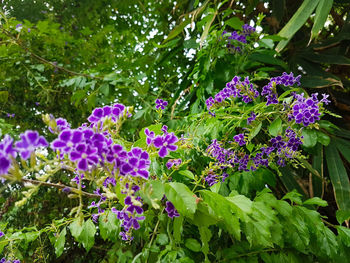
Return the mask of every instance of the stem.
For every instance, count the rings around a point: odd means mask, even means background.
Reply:
[[[75,188],[60,184],[51,183],[39,181],[38,180],[28,179],[22,178],[21,181],[29,183],[36,185],[41,185],[54,187],[59,189],[68,188],[71,190],[75,190],[81,192],[81,194],[86,196],[90,198],[100,198],[100,196],[99,195],[90,193],[83,191],[80,189]]]

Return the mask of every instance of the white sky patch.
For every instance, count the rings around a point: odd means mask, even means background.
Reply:
[[[261,26],[257,26],[256,28],[256,32],[259,33],[261,33],[263,29],[262,28]]]

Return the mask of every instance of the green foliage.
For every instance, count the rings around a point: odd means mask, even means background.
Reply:
[[[68,195],[62,193],[62,185],[72,187],[73,173],[68,170],[54,171],[53,154],[38,157],[40,169],[29,168],[26,174],[19,173],[18,178],[37,180],[41,185],[34,186],[17,180],[0,187],[0,222],[0,230],[6,235],[0,238],[0,255],[26,262],[288,262],[348,262],[350,242],[349,222],[350,216],[350,190],[349,177],[350,135],[346,121],[348,115],[350,19],[348,15],[349,3],[341,0],[267,1],[131,1],[35,1],[30,5],[18,0],[4,2],[0,16],[0,135],[9,134],[15,138],[26,129],[39,130],[50,142],[54,138],[41,120],[45,113],[66,118],[75,128],[85,121],[93,108],[118,102],[130,106],[132,117],[116,128],[120,132],[113,140],[129,149],[135,147],[148,148],[144,131],[146,127],[158,135],[164,123],[178,135],[184,134],[185,140],[179,144],[179,150],[162,159],[151,153],[151,179],[145,183],[139,193],[142,199],[145,218],[131,243],[122,241],[119,234],[121,230],[120,221],[110,208],[124,206],[124,196],[119,186],[108,188],[108,203],[95,224],[90,218],[93,210],[86,210],[91,200],[77,189]],[[203,178],[210,169],[224,170],[220,167],[212,167],[211,160],[205,150],[214,138],[229,142],[239,129],[247,133],[247,152],[257,152],[261,141],[283,134],[287,127],[285,118],[262,102],[251,105],[231,102],[216,110],[216,118],[211,118],[206,111],[205,100],[220,90],[236,75],[247,76],[261,89],[269,77],[281,75],[284,71],[302,75],[300,88],[278,90],[279,97],[287,102],[292,92],[309,94],[315,91],[329,93],[332,101],[318,125],[302,129],[304,153],[285,167],[262,168],[252,172],[229,172],[229,178],[208,188]],[[262,34],[251,35],[241,54],[228,51],[222,33],[241,29],[242,25],[252,21],[262,28]],[[90,193],[102,184],[107,173],[87,175],[86,193]],[[180,216],[173,219],[166,217],[164,196],[173,203]],[[154,111],[154,102],[159,97],[170,102],[165,111]],[[164,163],[178,157],[184,162],[178,167],[168,170]],[[260,113],[251,126],[245,125],[251,111]],[[52,128],[56,125],[51,115],[43,117]],[[56,184],[56,190],[44,183]]]

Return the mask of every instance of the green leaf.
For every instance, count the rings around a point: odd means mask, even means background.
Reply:
[[[321,143],[322,145],[327,146],[329,145],[330,141],[330,137],[326,134],[322,132],[318,131],[317,132],[317,141]]]
[[[288,193],[282,198],[283,200],[288,199],[292,202],[294,202],[296,204],[301,205],[302,203],[301,197],[302,195],[296,191],[294,190]]]
[[[232,211],[233,207],[231,202],[221,195],[207,190],[202,190],[200,191],[199,191],[203,197],[204,200],[208,205],[214,215],[218,217],[218,219],[223,221],[229,233],[233,234],[236,239],[240,241],[241,235],[241,231],[239,221],[236,215],[234,215]]]
[[[102,84],[100,88],[100,92],[105,96],[108,96],[109,94],[109,89],[110,91],[109,86],[109,84],[107,83],[103,83],[105,84]]]
[[[301,84],[303,87],[314,88],[325,88],[329,87],[336,86],[343,88],[343,85],[341,81],[337,79],[329,77],[319,76],[305,76],[305,77],[301,79]]]
[[[228,200],[236,207],[243,212],[241,213],[248,214],[252,212],[252,202],[250,199],[243,195],[236,195],[234,196],[226,197],[227,201]]]
[[[242,26],[244,25],[244,22],[237,17],[233,17],[225,21],[225,24],[228,25],[234,29],[238,30],[242,30]]]
[[[333,139],[336,143],[336,146],[339,151],[346,160],[350,163],[350,142],[342,139],[340,138],[335,138]]]
[[[315,146],[317,142],[317,138],[318,139],[316,131],[311,129],[304,129],[302,133],[302,135],[304,138],[302,139],[303,143],[303,147],[304,146],[308,148],[311,148]]]
[[[320,0],[318,5],[317,5],[315,17],[314,24],[311,31],[311,37],[310,42],[313,38],[317,37],[319,32],[323,27],[326,21],[331,9],[333,4],[333,0]]]
[[[213,192],[218,193],[220,189],[221,185],[221,182],[219,182],[215,184],[210,187],[210,190]]]
[[[181,183],[174,182],[165,184],[165,193],[168,200],[173,203],[173,204],[180,214],[188,217],[192,219],[197,207],[196,198],[194,194],[189,190],[187,186]]]
[[[336,201],[337,205],[340,210],[350,210],[350,187],[349,178],[336,147],[334,142],[332,141],[325,149],[325,153],[329,174],[333,187]]]
[[[182,170],[178,172],[180,173],[179,174],[183,175],[191,179],[194,179],[194,176],[192,172],[188,170]]]
[[[212,236],[212,234],[209,228],[207,227],[198,227],[199,229],[200,236],[202,243],[202,251],[205,257],[205,262],[209,262],[208,257],[207,259],[207,255],[209,252],[209,242]]]
[[[282,132],[282,120],[279,118],[278,118],[272,122],[269,127],[268,130],[271,135],[275,137]]]
[[[66,227],[64,227],[62,231],[60,233],[58,237],[58,239],[56,236],[55,246],[54,244],[55,250],[56,257],[60,257],[64,250],[65,241],[66,231]]]
[[[211,25],[214,21],[217,14],[218,13],[215,13],[208,15],[208,20],[205,26],[202,34],[200,40],[200,47],[202,47],[202,45],[205,39],[206,39],[209,32],[210,26],[211,28]]]
[[[350,210],[340,210],[336,211],[336,215],[337,221],[340,223],[338,224],[342,224],[345,221],[350,219]]]
[[[88,220],[84,222],[81,233],[80,232],[79,238],[79,242],[81,242],[86,250],[87,251],[89,251],[92,247],[94,244],[94,237],[96,232],[96,228],[94,224],[91,219],[88,219]]]
[[[114,213],[110,211],[107,212],[99,217],[99,226],[100,234],[103,240],[104,240],[108,239],[112,241],[116,241],[118,239],[116,239],[119,235],[119,229],[118,224],[119,226],[119,221]]]
[[[250,140],[254,138],[259,132],[260,131],[262,126],[262,122],[259,122],[257,125],[252,128],[250,133],[248,137],[249,139]]]
[[[350,229],[347,228],[342,226],[337,226],[337,229],[339,237],[341,238],[344,244],[348,247],[350,247]]]
[[[183,229],[183,225],[184,217],[180,215],[179,217],[175,217],[173,225],[173,232],[174,240],[179,243],[181,240],[181,236]]]
[[[278,34],[279,36],[287,38],[287,40],[280,41],[278,45],[277,44],[276,51],[278,52],[282,51],[297,31],[302,27],[313,12],[318,4],[320,0],[304,0],[299,8],[288,22],[282,29]]]
[[[318,197],[314,197],[314,198],[309,199],[303,202],[303,205],[315,205],[324,207],[328,205],[327,201],[323,200],[322,199]]]
[[[82,230],[82,224],[80,220],[80,218],[76,218],[69,226],[70,231],[72,235],[75,239],[76,240],[78,241]]]
[[[187,14],[185,18],[180,24],[179,24],[175,26],[173,30],[171,31],[167,37],[163,42],[163,44],[174,38],[181,33],[184,29],[191,21],[191,20]]]
[[[199,252],[201,250],[201,246],[199,242],[195,239],[191,238],[189,238],[185,240],[185,246],[189,249],[195,252]]]

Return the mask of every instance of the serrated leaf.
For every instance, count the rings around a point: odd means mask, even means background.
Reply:
[[[236,215],[234,215],[232,211],[233,209],[231,202],[229,201],[224,197],[216,193],[206,190],[201,190],[200,192],[205,202],[207,203],[214,215],[218,217],[218,219],[223,221],[229,233],[233,234],[236,239],[240,240],[241,236],[241,232],[240,225],[239,221]]]
[[[350,247],[350,229],[346,228],[342,226],[337,226],[337,228],[338,234],[344,243],[347,247]]]
[[[279,118],[278,118],[272,122],[269,127],[268,130],[271,135],[275,137],[282,132],[282,120]]]
[[[92,248],[92,247],[94,244],[94,237],[96,232],[96,228],[94,224],[91,219],[88,219],[88,220],[84,222],[82,229],[82,230],[79,236],[79,240],[83,245],[87,252],[88,251]]]
[[[165,184],[165,193],[168,200],[173,203],[173,204],[180,214],[188,217],[192,219],[197,207],[196,198],[193,193],[189,190],[187,186],[181,183],[174,182]]]
[[[322,199],[318,197],[314,197],[314,198],[309,199],[303,202],[303,205],[315,205],[324,207],[328,205],[327,201],[323,200]]]
[[[302,204],[302,200],[301,199],[302,195],[298,193],[298,192],[294,190],[295,191],[292,191],[288,193],[282,198],[283,200],[288,199],[296,204],[300,205]]]
[[[116,237],[120,236],[119,235],[119,229],[118,224],[119,226],[119,221],[114,213],[110,211],[107,212],[99,217],[99,228],[101,237],[105,240],[108,239],[112,241],[116,241]]]
[[[54,247],[55,247],[55,251],[56,257],[60,257],[62,254],[64,250],[65,241],[66,231],[66,227],[64,227],[62,231],[59,234],[58,238],[56,239]]]

